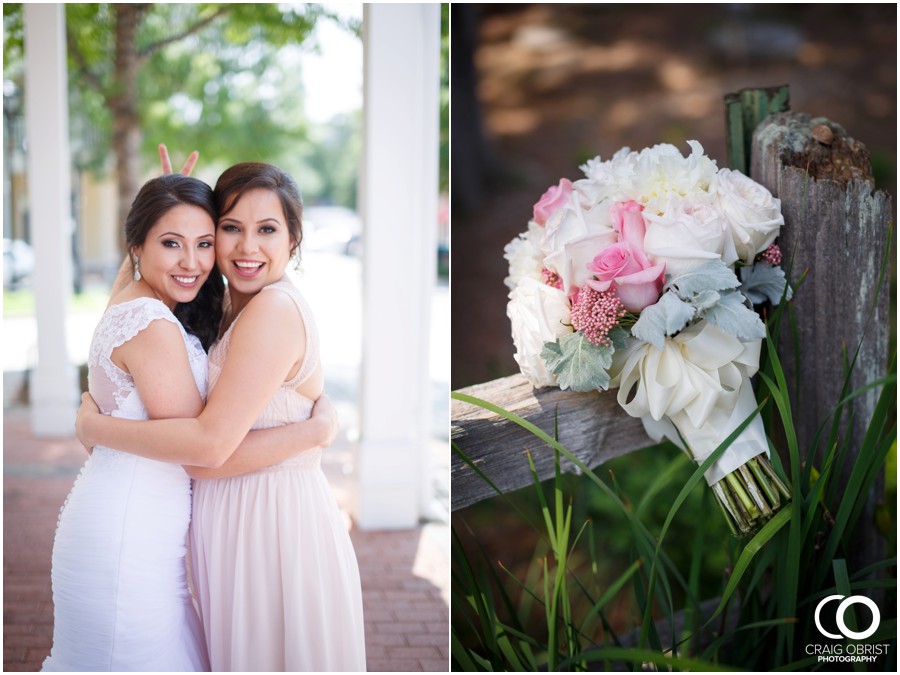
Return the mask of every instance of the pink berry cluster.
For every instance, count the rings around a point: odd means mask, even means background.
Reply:
[[[591,343],[598,346],[607,346],[611,343],[608,337],[610,331],[617,325],[619,320],[625,315],[626,311],[621,302],[612,290],[606,291],[598,291],[586,285],[580,289],[573,300],[571,314],[572,324],[576,331],[581,331]]]
[[[548,285],[562,290],[562,281],[560,276],[556,273],[546,268],[542,268],[541,273],[543,282]]]
[[[780,247],[775,244],[771,244],[759,257],[760,259],[769,263],[774,266],[779,266],[782,262],[782,253]]]

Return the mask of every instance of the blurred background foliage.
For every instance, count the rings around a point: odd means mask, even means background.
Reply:
[[[78,170],[117,171],[123,181],[138,184],[143,176],[130,176],[128,166],[116,159],[125,148],[117,148],[124,130],[138,132],[140,171],[153,173],[158,165],[155,146],[163,140],[173,149],[174,161],[194,148],[200,149],[204,167],[223,167],[239,161],[262,160],[279,165],[298,179],[308,201],[355,206],[360,120],[358,112],[342,114],[325,122],[312,122],[306,112],[300,51],[317,51],[315,25],[328,20],[359,37],[360,21],[345,18],[320,5],[157,3],[137,6],[77,3],[65,5],[69,59],[70,125],[73,165]],[[23,11],[21,3],[4,3],[4,79],[23,87]]]

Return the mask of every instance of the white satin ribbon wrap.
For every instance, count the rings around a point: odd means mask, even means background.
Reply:
[[[678,434],[683,436],[695,461],[701,463],[757,406],[749,379],[758,370],[761,339],[743,342],[702,319],[672,338],[667,338],[662,352],[649,343],[634,341],[627,349],[614,353],[610,387],[619,387],[617,401],[629,415],[641,418],[648,435],[658,441],[665,437],[684,449]],[[761,452],[769,453],[761,416],[757,415],[705,474],[708,484],[714,484]]]

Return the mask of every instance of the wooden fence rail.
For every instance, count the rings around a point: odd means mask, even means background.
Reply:
[[[614,392],[577,393],[553,388],[534,389],[523,375],[519,374],[458,390],[462,393],[493,403],[527,420],[553,436],[557,428],[560,443],[586,465],[592,468],[608,460],[651,444],[640,420],[627,415],[617,403]],[[533,479],[525,453],[530,451],[538,474],[542,479],[553,475],[555,464],[554,450],[522,427],[478,406],[454,399],[451,406],[451,440],[505,493],[531,484]],[[455,452],[451,459],[451,509],[456,510],[498,494]],[[565,472],[578,470],[570,461],[561,457],[561,467]]]
[[[806,270],[807,276],[792,304],[803,356],[795,362],[790,333],[784,330],[778,353],[785,366],[793,396],[793,408],[801,447],[810,447],[816,429],[836,403],[843,377],[842,344],[852,353],[864,332],[867,336],[858,360],[854,384],[858,387],[885,374],[888,359],[889,301],[887,283],[873,305],[878,275],[888,242],[892,207],[890,195],[874,191],[869,156],[862,144],[849,137],[841,125],[801,113],[778,112],[769,116],[753,133],[750,175],[781,199],[785,223],[780,240],[786,264],[793,255],[793,279]],[[520,416],[552,435],[557,428],[560,442],[590,467],[651,444],[640,422],[624,413],[616,401],[616,392],[578,394],[553,388],[534,390],[522,375],[516,375],[459,390],[465,394],[486,400]],[[451,441],[505,493],[533,482],[524,451],[531,451],[539,476],[552,477],[555,457],[552,449],[521,427],[479,407],[453,399],[451,411]],[[455,451],[451,460],[452,510],[457,510],[497,494]],[[856,423],[871,417],[878,394],[874,392],[853,403]],[[859,427],[846,430],[860,443]],[[575,470],[569,461],[563,461],[564,470]],[[785,91],[778,105],[788,104]],[[771,106],[759,114],[773,112]]]

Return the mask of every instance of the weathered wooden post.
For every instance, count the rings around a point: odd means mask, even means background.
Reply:
[[[751,156],[751,176],[781,199],[785,225],[780,234],[780,245],[795,280],[805,270],[806,276],[791,305],[797,333],[795,338],[785,326],[780,337],[779,352],[791,392],[791,406],[801,450],[811,447],[818,429],[837,405],[844,379],[844,348],[850,361],[864,335],[852,378],[851,391],[886,375],[889,356],[889,268],[882,286],[878,288],[879,276],[889,240],[892,211],[891,196],[875,189],[869,155],[863,144],[848,136],[839,124],[803,113],[780,113],[770,116],[755,131]],[[849,450],[842,470],[845,480],[859,449],[865,429],[874,412],[880,390],[871,390],[853,402],[853,424],[840,432],[849,440]],[[879,560],[880,537],[873,536],[876,493],[873,489],[863,514],[856,553],[861,561]],[[794,341],[801,347],[795,356]]]

